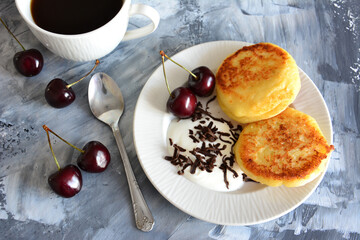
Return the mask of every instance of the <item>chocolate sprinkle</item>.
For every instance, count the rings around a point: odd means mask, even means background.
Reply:
[[[195,136],[191,135],[188,136],[193,140],[194,143],[198,143],[199,141]]]
[[[208,111],[210,103],[216,99],[216,96],[207,101],[205,110],[200,102],[199,102],[191,119],[194,122],[200,120],[199,124],[193,128],[197,131],[189,130],[189,138],[195,143],[202,142],[201,146],[193,149],[189,152],[195,159],[193,162],[190,157],[183,154],[186,150],[176,144],[175,145],[170,137],[169,140],[170,144],[174,149],[173,156],[165,156],[165,160],[169,161],[174,165],[181,167],[177,174],[183,175],[186,168],[190,167],[190,173],[194,174],[197,168],[202,171],[212,172],[215,166],[217,156],[222,156],[222,164],[218,167],[224,172],[224,182],[227,188],[229,188],[229,183],[227,179],[227,170],[232,173],[234,178],[238,177],[237,172],[232,168],[234,164],[235,160],[234,154],[232,153],[228,156],[223,155],[222,151],[226,149],[226,144],[230,144],[234,145],[239,136],[239,133],[242,129],[240,125],[234,127],[232,123],[222,118],[213,117],[209,111]],[[214,122],[226,123],[230,129],[230,133],[219,131]],[[220,143],[211,144],[218,139],[225,144],[222,147]],[[204,118],[210,122],[206,125],[206,120],[201,120]],[[243,174],[244,181],[251,181],[247,178],[245,179]],[[224,137],[228,137],[231,141],[224,139]]]
[[[206,108],[205,108],[207,112],[209,108],[209,104],[216,99],[216,95],[214,96],[209,100],[208,101],[206,104]]]
[[[260,183],[250,178],[244,173],[242,173],[243,181],[245,182],[249,182]]]

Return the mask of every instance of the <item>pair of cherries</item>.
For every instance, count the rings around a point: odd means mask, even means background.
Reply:
[[[105,171],[111,160],[110,154],[107,148],[101,143],[97,141],[90,141],[81,149],[68,142],[62,138],[50,129],[45,125],[43,125],[43,129],[46,131],[48,139],[49,146],[58,169],[55,173],[51,174],[48,179],[48,183],[54,192],[63,197],[68,198],[72,197],[77,194],[81,190],[82,186],[82,175],[80,169],[76,165],[70,164],[61,169],[60,166],[55,156],[51,143],[49,133],[50,132],[63,141],[77,150],[81,153],[77,159],[77,165],[83,170],[87,172],[94,173],[99,173]]]
[[[206,66],[202,66],[190,71],[178,63],[173,60],[169,57],[162,51],[159,52],[162,57],[163,70],[165,81],[170,95],[167,102],[167,107],[168,111],[172,113],[176,116],[180,118],[187,118],[193,115],[197,105],[197,100],[196,95],[200,97],[207,97],[211,95],[215,87],[215,77],[212,71]],[[164,61],[164,57],[165,57],[190,73],[187,83],[187,87],[179,87],[175,89],[171,92],[169,86],[166,76],[165,69]]]

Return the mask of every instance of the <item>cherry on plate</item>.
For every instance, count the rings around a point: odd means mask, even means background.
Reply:
[[[190,71],[197,77],[195,77],[191,74],[189,75],[188,80],[188,87],[197,95],[201,97],[207,97],[211,95],[212,94],[215,87],[215,77],[213,73],[208,67],[202,66]]]
[[[196,108],[197,104],[197,99],[193,92],[188,88],[184,87],[180,87],[173,90],[168,99],[167,104],[167,109],[176,116],[180,118],[187,118],[191,116],[194,112]]]

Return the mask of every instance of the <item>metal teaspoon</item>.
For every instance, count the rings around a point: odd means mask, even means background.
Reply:
[[[90,108],[94,116],[111,127],[117,143],[124,166],[134,210],[136,225],[138,229],[146,232],[151,231],[154,225],[154,219],[144,199],[132,170],[120,132],[118,124],[124,109],[124,102],[122,94],[119,87],[111,77],[104,73],[95,73],[92,77],[89,83],[88,92],[88,97]]]

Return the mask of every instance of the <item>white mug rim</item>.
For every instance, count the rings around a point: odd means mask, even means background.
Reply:
[[[81,38],[82,38],[88,35],[94,34],[104,28],[112,22],[114,21],[117,16],[121,14],[125,11],[124,8],[125,4],[132,0],[123,0],[123,4],[119,12],[108,22],[100,27],[88,32],[79,34],[62,34],[51,32],[39,27],[34,21],[30,21],[27,16],[25,16],[21,10],[23,8],[19,7],[19,1],[21,0],[15,0],[16,5],[19,12],[22,17],[30,26],[43,33],[54,37],[66,39]],[[31,10],[30,13],[31,15]]]

